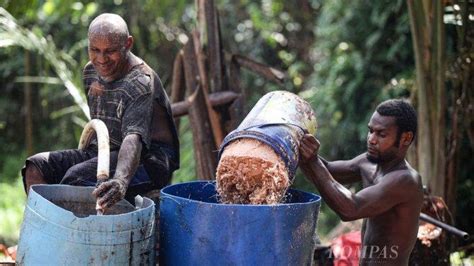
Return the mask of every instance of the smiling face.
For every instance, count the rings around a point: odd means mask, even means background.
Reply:
[[[94,34],[89,36],[89,41],[88,52],[90,60],[100,77],[106,81],[112,81],[122,76],[128,65],[128,53],[132,42],[128,39],[124,41],[112,34],[105,35],[99,34]]]
[[[369,122],[368,126],[369,130],[367,138],[367,157],[371,162],[378,163],[389,161],[395,158],[400,155],[400,137],[402,137],[398,135],[398,128],[395,117],[389,116],[381,116],[378,112],[374,112]]]

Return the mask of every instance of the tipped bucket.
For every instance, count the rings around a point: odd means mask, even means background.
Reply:
[[[299,145],[302,135],[305,133],[315,134],[317,127],[317,121],[313,110],[310,104],[295,94],[287,91],[273,91],[263,96],[256,104],[242,122],[237,129],[228,134],[221,145],[219,153],[219,159],[228,144],[235,140],[246,138],[255,139],[268,145],[282,158],[288,170],[290,179],[294,178],[298,166],[299,154]]]
[[[311,265],[315,244],[315,236],[320,203],[320,197],[314,194],[292,189],[287,192],[286,202],[275,205],[252,205],[218,204],[215,182],[197,181],[172,185],[162,189],[160,197],[160,265]]]
[[[306,133],[316,134],[316,119],[310,104],[294,94],[286,91],[274,91],[263,96],[257,103],[236,130],[227,135],[220,147],[219,156],[219,162],[216,175],[218,189],[217,189],[223,203],[242,204],[275,204],[281,201],[286,191],[291,184],[295,176],[299,161],[299,147],[302,136]]]

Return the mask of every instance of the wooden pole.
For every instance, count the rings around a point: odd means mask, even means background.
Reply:
[[[225,66],[223,63],[223,49],[222,49],[220,32],[219,23],[219,18],[213,0],[200,0],[203,2],[202,6],[205,19],[205,26],[207,33],[207,52],[209,59],[210,87],[210,91],[213,92],[222,91],[226,89],[224,80],[225,78]]]
[[[25,115],[25,135],[26,151],[28,156],[33,154],[33,131],[32,108],[32,90],[30,82],[24,82],[24,89],[25,89],[24,93]],[[30,76],[31,61],[30,54],[26,49],[24,60],[25,72],[25,76]]]
[[[205,57],[201,46],[198,32],[194,31],[192,35],[193,37],[194,46],[196,57],[198,70],[200,78],[202,88],[206,106],[209,116],[214,137],[216,147],[220,145],[224,137],[224,133],[221,127],[220,123],[220,119],[218,113],[213,109],[211,104],[208,98],[209,90],[209,86],[207,73],[205,65]]]
[[[229,61],[230,61],[229,76],[229,86],[230,90],[234,92],[240,96],[230,105],[228,110],[230,119],[226,126],[226,128],[229,132],[234,129],[240,124],[244,117],[245,111],[245,101],[246,97],[245,92],[240,86],[240,68],[239,64],[235,61],[232,56]]]
[[[240,95],[234,92],[229,91],[225,91],[223,92],[218,92],[209,94],[208,96],[211,106],[214,108],[222,106],[233,103],[235,100],[241,97]],[[191,104],[188,100],[183,100],[185,101],[176,102],[171,105],[173,116],[175,119],[188,114],[188,110]]]
[[[201,84],[197,63],[193,38],[189,38],[188,43],[184,46],[183,61],[186,86],[189,97],[186,99],[189,103],[189,118],[193,137],[194,151],[196,163],[196,170],[198,179],[214,179],[217,165],[217,149],[214,140],[214,135],[212,130],[208,112],[206,106],[207,106],[205,96]]]
[[[185,94],[185,82],[183,66],[183,52],[181,49],[174,61],[173,68],[172,82],[171,91],[171,102],[176,103],[184,100]],[[176,116],[173,109],[173,115],[175,118],[176,127],[179,131],[180,116]],[[187,108],[186,111],[187,113]]]
[[[284,80],[286,76],[285,73],[277,69],[265,65],[257,62],[251,59],[241,55],[233,55],[233,60],[243,67],[255,72],[265,78],[281,84]]]

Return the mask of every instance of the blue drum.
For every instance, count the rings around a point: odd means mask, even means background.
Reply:
[[[216,182],[197,181],[172,185],[162,189],[160,197],[160,265],[311,265],[315,244],[315,238],[320,202],[320,197],[314,194],[292,189],[288,190],[285,203],[273,205],[253,205],[221,204],[217,202]]]
[[[95,207],[96,201],[92,194],[93,187],[82,187],[63,185],[33,185],[30,190],[28,198],[18,246],[17,261],[18,265],[155,265],[155,239],[154,235],[155,221],[155,205],[149,198],[143,198],[143,206],[138,209],[123,199],[108,211],[107,209],[106,215],[97,216]]]

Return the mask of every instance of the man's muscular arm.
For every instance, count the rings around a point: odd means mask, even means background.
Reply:
[[[382,177],[381,181],[374,185],[366,188],[355,194],[336,181],[321,160],[315,156],[314,152],[309,158],[308,148],[302,148],[302,161],[300,166],[304,173],[315,185],[318,189],[326,203],[345,221],[355,220],[361,218],[372,217],[380,214],[400,203],[409,200],[411,195],[417,194],[413,193],[417,188],[415,178],[405,171],[401,170],[392,172]],[[307,145],[313,145],[309,150],[318,150],[319,144],[317,140],[308,142]]]
[[[385,175],[381,181],[375,185],[366,188],[355,194],[336,181],[331,175],[322,162],[318,160],[306,164],[302,164],[301,167],[306,176],[308,176],[318,189],[326,203],[340,216],[343,221],[347,221],[376,216],[388,210],[399,203],[406,201],[416,188],[416,183],[412,177],[405,174],[400,174],[404,171],[398,171]]]
[[[114,177],[111,179],[98,185],[93,193],[98,199],[98,204],[103,208],[109,208],[117,202],[124,198],[128,185],[139,164],[142,147],[141,138],[139,134],[129,134],[124,139],[119,151],[116,170]]]
[[[364,157],[365,159],[365,154],[362,154],[350,160],[341,160],[324,163],[322,160],[323,163],[334,178],[339,182],[343,184],[347,184],[356,182],[361,181],[360,163]]]

